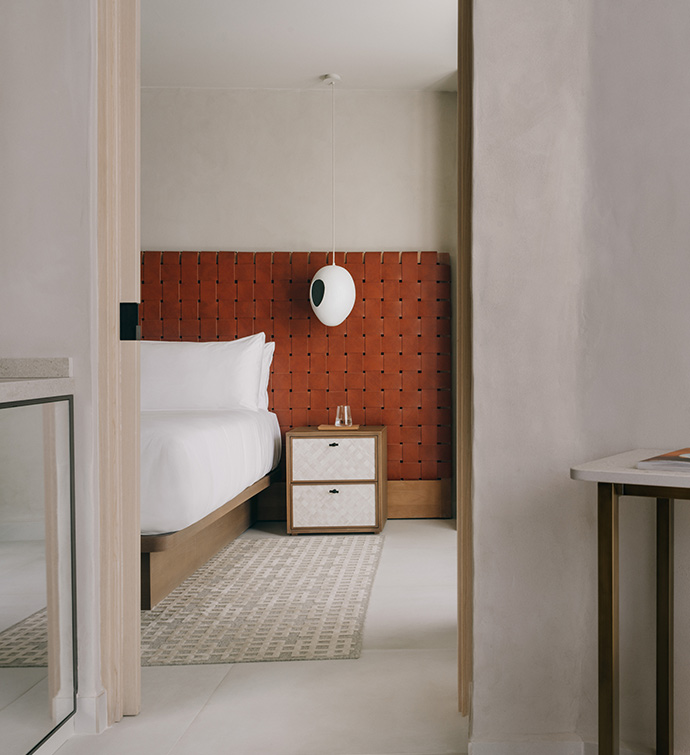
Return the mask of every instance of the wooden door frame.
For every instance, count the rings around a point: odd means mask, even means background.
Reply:
[[[108,698],[108,724],[140,711],[139,574],[139,372],[137,344],[119,341],[119,301],[140,301],[139,258],[140,83],[139,76],[140,19],[139,0],[98,0],[98,145],[99,445],[101,544],[101,674]],[[456,489],[458,532],[458,655],[459,707],[464,716],[470,713],[473,672],[473,537],[472,514],[472,275],[473,0],[458,0],[458,258],[456,288],[457,366],[456,383]]]
[[[458,541],[458,623],[459,709],[464,716],[470,715],[473,674],[473,585],[474,577],[473,554],[472,475],[473,414],[472,371],[472,217],[473,143],[473,0],[459,0],[458,25],[458,258],[456,282],[456,334],[457,373],[455,382],[456,396],[456,486]]]
[[[120,301],[140,301],[139,170],[139,112],[140,90],[139,63],[139,0],[97,0],[97,38],[98,286],[98,405],[100,549],[100,677],[107,696],[107,725],[140,711],[139,484],[139,380],[138,343],[120,341]]]

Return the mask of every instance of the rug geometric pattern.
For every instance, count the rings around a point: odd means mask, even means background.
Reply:
[[[357,658],[361,653],[363,627],[371,589],[383,544],[382,535],[318,535],[266,538],[240,538],[229,544],[150,611],[142,611],[142,665],[188,665],[270,661],[345,659]]]
[[[0,633],[0,667],[47,667],[47,649],[48,641],[46,608],[43,608],[21,621]]]
[[[383,535],[318,535],[234,540],[150,611],[142,611],[142,665],[190,665],[269,661],[351,659],[361,655],[363,627],[371,589],[383,544]],[[47,667],[47,632],[46,609],[41,610],[0,633],[0,667]]]

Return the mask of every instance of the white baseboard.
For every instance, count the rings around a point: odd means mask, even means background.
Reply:
[[[583,741],[564,741],[560,740],[546,741],[541,739],[537,741],[472,742],[469,742],[468,755],[585,755]]]
[[[107,727],[107,698],[105,690],[95,697],[85,697],[79,696],[77,702],[77,713],[75,717],[74,729],[76,734],[101,734]]]
[[[468,755],[598,755],[598,744],[574,740],[566,741],[555,739],[551,741],[540,740],[534,741],[475,742],[469,742]],[[647,755],[651,751],[635,750],[622,747],[619,755]]]
[[[641,749],[630,749],[625,746],[621,746],[620,755],[649,755],[655,751],[651,749],[639,750]],[[583,755],[598,755],[598,744],[588,742],[584,744],[584,751]]]

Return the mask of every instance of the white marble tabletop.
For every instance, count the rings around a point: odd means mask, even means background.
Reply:
[[[674,449],[636,449],[615,455],[572,467],[570,473],[571,479],[596,482],[618,483],[636,485],[662,486],[684,488],[690,488],[690,471],[686,473],[673,471],[647,470],[641,470],[634,467],[637,462],[669,451]]]

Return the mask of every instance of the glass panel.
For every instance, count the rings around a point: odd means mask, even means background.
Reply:
[[[74,675],[72,516],[71,402],[64,400],[0,407],[0,738],[4,755],[26,755],[75,710]]]

